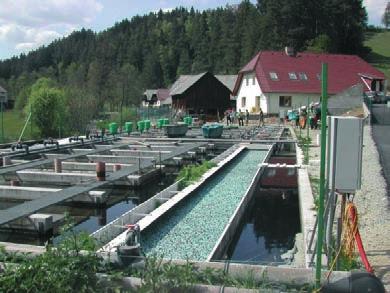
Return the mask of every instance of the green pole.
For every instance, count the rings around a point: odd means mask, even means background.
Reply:
[[[308,161],[307,164],[309,163],[309,130],[310,126],[309,124],[310,120],[309,117],[310,119],[309,110],[309,96],[307,99],[307,106],[306,111],[307,109],[306,122],[307,133],[306,146],[306,156]]]
[[[298,118],[299,134],[300,139],[302,136],[302,129],[300,123],[300,118],[301,114],[300,116],[302,105],[301,103],[299,109],[298,114]]]
[[[32,114],[32,105],[30,102],[30,115],[31,113],[30,120],[31,118],[30,123],[30,139],[34,138],[33,137],[33,129]]]
[[[309,122],[310,118],[309,111],[309,103],[310,105],[309,100],[309,96],[307,99],[307,115],[306,117],[307,121],[306,119],[307,133],[307,138],[309,138],[309,125],[310,127]]]
[[[5,138],[4,133],[4,109],[3,102],[1,102],[1,131],[2,135],[1,138],[3,144],[4,142],[4,136]]]
[[[324,207],[325,181],[326,143],[327,102],[327,84],[328,68],[326,63],[322,63],[322,73],[321,77],[322,85],[321,113],[321,147],[320,170],[320,183],[319,190],[320,188],[318,215],[317,214],[318,222],[317,247],[316,256],[316,270],[315,285],[316,289],[319,289],[321,284],[321,267],[323,239],[324,225],[323,221]]]

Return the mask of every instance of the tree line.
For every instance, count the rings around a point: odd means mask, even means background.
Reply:
[[[203,11],[193,9],[177,8],[169,12],[159,12],[124,20],[99,33],[84,29],[30,52],[0,62],[0,84],[8,90],[11,98],[15,99],[17,108],[21,109],[25,107],[31,92],[31,86],[41,77],[49,78],[68,95],[77,97],[82,101],[88,101],[95,112],[104,108],[115,111],[121,105],[137,105],[142,92],[145,88],[167,87],[172,84],[180,74],[188,74],[210,71],[216,74],[235,74],[260,50],[280,50],[289,45],[300,51],[308,51],[354,54],[365,55],[366,51],[363,45],[367,16],[361,0],[258,0],[256,5],[247,0],[239,4]]]

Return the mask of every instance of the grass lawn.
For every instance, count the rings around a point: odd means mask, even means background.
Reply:
[[[365,45],[371,48],[372,50],[368,57],[368,61],[374,65],[375,67],[384,72],[388,80],[390,80],[390,30],[377,33],[370,33],[366,35]]]
[[[26,119],[26,118],[22,112],[14,110],[9,110],[5,112],[4,113],[4,142],[8,142],[17,141],[19,137],[25,123]],[[30,123],[26,128],[24,135],[22,139],[23,140],[27,140],[32,138],[31,134],[30,125]],[[36,129],[33,128],[33,137],[35,136],[36,138]],[[0,124],[1,122],[1,115],[0,117]]]

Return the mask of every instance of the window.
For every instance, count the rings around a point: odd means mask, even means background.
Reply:
[[[295,72],[289,72],[288,74],[290,79],[293,80],[297,80],[297,76]]]
[[[306,74],[307,73],[302,73],[304,72],[300,73],[299,72],[299,76],[300,80],[308,80],[308,78]]]
[[[246,107],[246,97],[242,97],[241,103],[241,107]]]
[[[278,76],[276,72],[269,72],[269,73],[271,80],[278,80]]]
[[[317,74],[317,79],[320,80],[321,80],[321,76],[318,72]]]
[[[279,106],[282,107],[291,107],[292,101],[292,97],[290,96],[280,96],[279,99]]]
[[[256,80],[255,76],[253,76],[253,80],[252,84],[255,85],[256,84]]]
[[[249,86],[249,77],[247,77],[245,78],[246,82],[246,86]]]

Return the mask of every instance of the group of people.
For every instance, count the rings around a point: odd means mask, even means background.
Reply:
[[[306,128],[306,126],[311,128],[312,129],[318,129],[321,115],[321,111],[319,107],[315,107],[313,106],[308,109],[304,106],[305,107],[302,107],[298,110],[294,110],[295,114],[290,117],[286,114],[286,121],[290,120],[291,121],[295,122],[295,126],[304,129]]]
[[[244,118],[245,120],[245,125],[248,125],[249,123],[250,114],[248,110],[246,108],[245,112],[242,112],[240,108],[238,112],[237,113],[234,109],[230,109],[225,112],[226,123],[228,126],[235,123],[236,119],[238,122],[239,126],[244,126]],[[259,125],[262,126],[264,125],[264,114],[261,108],[260,107],[259,120]]]

